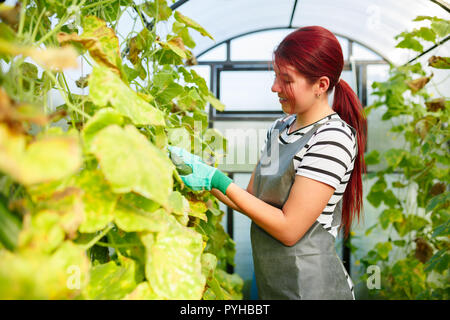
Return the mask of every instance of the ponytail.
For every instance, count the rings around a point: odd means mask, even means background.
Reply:
[[[344,231],[345,237],[348,237],[352,221],[356,215],[359,221],[363,203],[362,180],[362,174],[366,172],[364,156],[367,133],[367,120],[364,113],[362,105],[357,96],[348,83],[341,79],[335,84],[334,98],[332,108],[345,122],[356,130],[357,146],[357,153],[352,172],[343,197],[342,218],[341,227],[344,226]]]

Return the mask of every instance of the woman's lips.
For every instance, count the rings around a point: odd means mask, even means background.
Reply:
[[[282,103],[286,103],[288,100],[285,98],[283,98],[279,97],[279,102]]]

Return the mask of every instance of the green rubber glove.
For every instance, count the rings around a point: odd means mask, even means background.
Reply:
[[[219,170],[204,163],[201,158],[188,152],[181,148],[169,146],[169,151],[175,154],[183,160],[185,164],[192,168],[192,173],[188,175],[181,175],[182,181],[193,190],[210,190],[213,188],[217,188],[224,194],[226,194],[226,190],[231,182],[233,181]]]

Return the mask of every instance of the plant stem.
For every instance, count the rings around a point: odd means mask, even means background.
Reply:
[[[21,7],[20,14],[20,19],[18,31],[18,36],[20,37],[22,34],[24,26],[25,18],[25,13],[27,4],[27,0],[24,0]]]
[[[36,35],[38,30],[40,27],[40,22],[42,18],[42,17],[46,10],[44,9],[46,8],[43,8],[40,15],[39,16],[35,27],[31,36],[31,39],[33,43],[35,40]]]
[[[104,236],[113,228],[113,224],[111,223],[104,229],[103,229],[101,233],[93,238],[91,241],[86,244],[87,245],[82,246],[84,250],[87,250],[93,246]]]
[[[96,7],[103,4],[113,2],[117,0],[104,0],[102,1],[97,1],[88,5],[85,6],[81,9],[87,10],[85,9],[89,9],[95,7]]]
[[[72,104],[67,98],[67,97],[56,78],[50,71],[46,70],[45,71],[54,82],[56,83],[57,87],[58,90],[65,101],[68,107],[82,115],[88,119],[89,119],[92,117]]]

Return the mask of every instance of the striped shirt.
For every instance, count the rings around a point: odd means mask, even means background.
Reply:
[[[337,230],[339,226],[331,227],[333,216],[333,212],[337,203],[341,200],[353,169],[356,156],[356,138],[348,126],[341,122],[333,121],[320,127],[317,131],[302,149],[294,156],[293,163],[297,175],[304,176],[327,184],[333,187],[335,190],[328,203],[317,220],[324,228],[335,237],[337,236]],[[296,115],[290,115],[284,121],[288,122],[287,127],[281,133],[277,143],[284,144],[291,143],[298,140],[316,124],[325,122],[330,119],[335,118],[340,119],[339,114],[335,113],[321,119],[314,123],[294,131],[290,133],[290,128],[296,119]],[[268,131],[265,145],[276,123],[280,118],[272,124]]]

